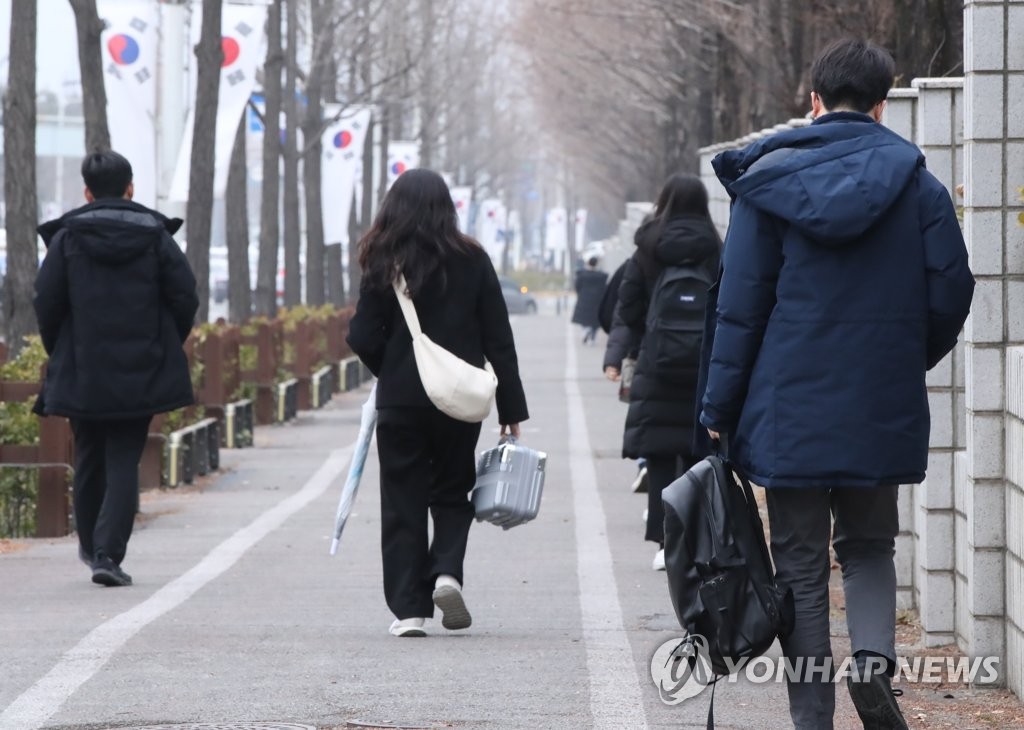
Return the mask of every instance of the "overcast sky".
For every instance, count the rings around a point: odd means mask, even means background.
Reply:
[[[38,0],[37,66],[37,89],[59,92],[65,81],[77,81],[79,77],[77,55],[77,45],[73,13],[67,0]],[[11,3],[17,0],[0,0],[0,81],[6,84],[10,28]]]

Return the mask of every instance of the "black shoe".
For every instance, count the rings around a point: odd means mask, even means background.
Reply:
[[[890,678],[884,674],[873,674],[864,678],[863,673],[859,676],[852,675],[847,678],[848,688],[853,702],[865,730],[908,730],[908,726],[899,708],[896,697],[902,696],[902,690],[892,689]]]
[[[132,585],[132,578],[109,558],[100,558],[93,566],[92,582],[101,585],[109,587],[119,587]]]

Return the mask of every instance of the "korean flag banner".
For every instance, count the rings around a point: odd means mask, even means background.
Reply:
[[[420,156],[419,143],[411,141],[391,141],[388,145],[388,189],[399,176],[408,170],[419,167]]]
[[[321,137],[322,157],[321,171],[322,185],[322,211],[325,243],[337,243],[347,241],[349,222],[356,188],[361,181],[361,165],[367,133],[371,118],[371,108],[363,106],[343,108],[338,105],[325,105],[325,112],[328,119],[338,117],[332,124],[328,125]]]
[[[472,187],[450,187],[451,194],[458,218],[460,231],[464,233],[468,233],[470,208],[472,197]]]
[[[159,17],[157,4],[143,0],[100,0],[97,5],[98,14],[106,26],[100,38],[107,100],[107,115],[112,147],[128,159],[133,169],[134,199],[144,205],[155,208],[157,201],[157,144],[155,126],[157,87],[158,31]]]
[[[264,60],[265,48],[265,27],[267,10],[265,6],[248,6],[224,4],[222,16],[222,45],[223,57],[219,89],[216,126],[214,192],[215,197],[222,197],[226,187],[231,152],[240,119],[255,86],[257,69]],[[193,97],[170,193],[170,200],[187,201],[188,194],[195,102]],[[198,44],[201,31],[200,15],[194,6],[191,29],[193,46]]]

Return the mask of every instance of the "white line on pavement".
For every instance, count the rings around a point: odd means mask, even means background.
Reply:
[[[565,384],[568,418],[569,464],[574,503],[579,589],[583,635],[586,650],[593,728],[602,730],[647,729],[647,724],[640,688],[640,681],[624,626],[608,538],[606,517],[597,487],[597,479],[581,395],[577,378],[577,357],[574,338],[576,330],[570,325],[567,331],[567,350]]]
[[[35,730],[43,725],[78,689],[104,666],[118,650],[147,625],[184,603],[195,593],[228,570],[251,548],[323,493],[346,469],[355,444],[332,452],[320,468],[299,491],[284,499],[218,545],[190,570],[164,586],[143,602],[96,627],[74,647],[43,677],[11,703],[0,715],[0,730]]]

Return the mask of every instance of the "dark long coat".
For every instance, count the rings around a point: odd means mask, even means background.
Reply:
[[[572,322],[579,324],[585,327],[600,327],[600,308],[602,299],[608,279],[608,274],[604,272],[590,269],[582,269],[575,274],[575,288],[577,295],[577,299],[572,318]]]

